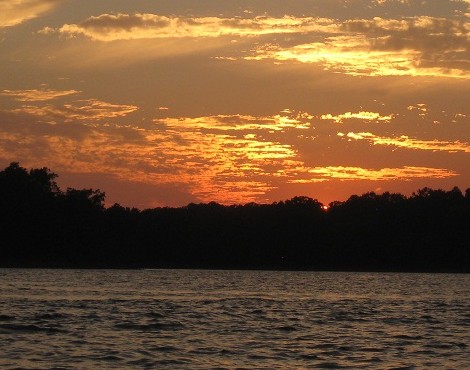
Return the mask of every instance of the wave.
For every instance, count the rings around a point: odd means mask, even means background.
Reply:
[[[43,327],[31,324],[0,324],[0,332],[13,333],[27,333],[31,334],[38,333],[66,333],[67,331],[59,328],[49,327]]]

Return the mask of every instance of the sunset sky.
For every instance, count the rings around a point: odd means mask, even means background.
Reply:
[[[470,0],[74,0],[0,0],[0,163],[2,170],[13,160],[28,168],[45,166],[59,174],[60,187],[99,188],[107,193],[107,202],[142,208],[214,201],[226,204],[256,202],[265,204],[303,194],[325,203],[370,191],[388,191],[406,194],[426,186],[434,188],[470,188]]]

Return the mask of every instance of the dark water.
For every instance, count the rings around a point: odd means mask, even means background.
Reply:
[[[131,368],[186,369],[280,368],[287,369],[317,368],[324,369],[348,368],[353,369],[470,369],[470,275],[283,272],[195,271],[174,270],[133,271],[0,270],[0,369],[122,369]]]

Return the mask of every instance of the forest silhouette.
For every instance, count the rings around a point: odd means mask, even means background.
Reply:
[[[141,210],[123,207],[118,204],[105,208],[105,192],[91,189],[60,189],[56,182],[57,175],[46,168],[27,170],[14,161],[0,173],[0,267],[97,268],[180,268],[381,271],[470,272],[470,188],[463,193],[457,186],[449,191],[423,188],[408,196],[386,192],[382,194],[371,192],[361,195],[354,195],[344,202],[335,201],[325,208],[318,200],[302,196],[270,204],[221,205],[214,202],[206,204],[192,204],[178,208],[158,208]]]

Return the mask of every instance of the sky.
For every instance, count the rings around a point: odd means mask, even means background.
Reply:
[[[224,204],[269,203],[303,195],[326,203],[366,192],[398,192],[408,195],[422,187],[449,189],[456,186],[464,190],[470,187],[470,0],[32,0],[0,0],[0,168],[14,161],[27,168],[47,167],[59,175],[60,188],[98,188],[106,192],[107,204],[146,208],[215,201]]]

